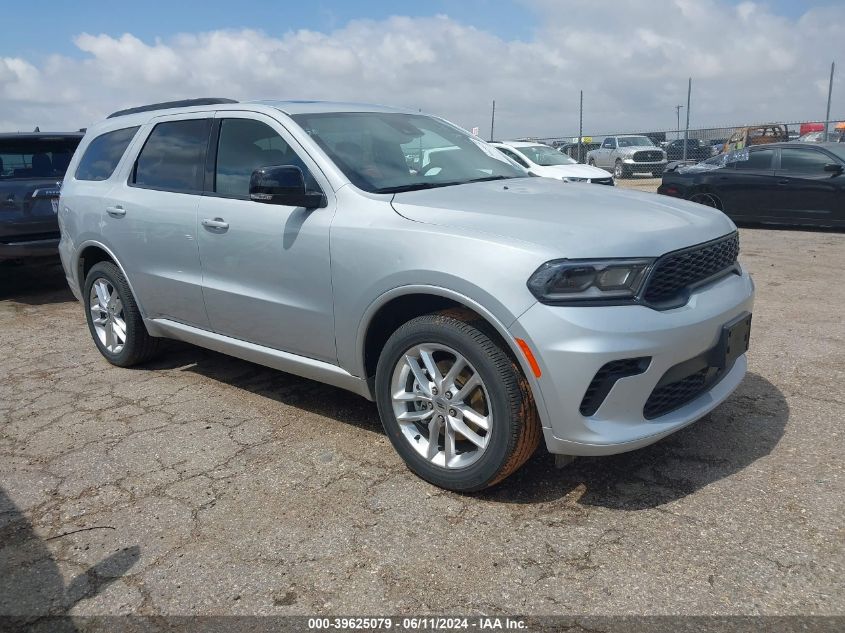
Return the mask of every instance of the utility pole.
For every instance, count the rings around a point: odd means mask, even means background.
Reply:
[[[824,140],[826,143],[829,139],[830,113],[832,92],[834,74],[835,62],[831,62],[831,67],[827,105],[825,121],[825,129]]]
[[[686,110],[686,123],[684,135],[683,160],[686,161],[687,159],[687,150],[689,130],[690,107],[691,89],[691,78],[689,78],[688,83],[688,90]]]
[[[680,111],[684,106],[681,104],[679,104],[673,107],[677,110],[676,111],[677,124],[676,129],[676,138],[680,139]]]
[[[495,114],[495,98],[492,102],[491,126],[490,136],[490,140],[491,142],[495,140],[494,134]]]
[[[583,90],[581,90],[580,93],[579,121],[579,127],[578,150],[578,162],[584,162],[582,147],[583,135]]]

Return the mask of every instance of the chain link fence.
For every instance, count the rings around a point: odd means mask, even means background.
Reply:
[[[758,135],[772,136],[772,140],[794,140],[799,139],[817,143],[824,140],[825,123],[821,121],[794,121],[790,122],[774,122],[688,129],[687,157],[696,160],[701,160],[721,152],[732,138],[736,139],[731,145],[736,145],[740,136],[744,139]],[[540,138],[536,137],[517,139],[540,142],[560,149],[581,163],[586,162],[586,153],[598,147],[605,138],[611,136],[636,135],[648,136],[656,145],[666,148],[668,160],[679,160],[683,157],[684,129],[669,129],[671,130],[648,131],[639,130],[635,131],[597,133],[583,134],[579,155],[578,135]],[[829,140],[845,142],[845,117],[831,119],[829,130]]]

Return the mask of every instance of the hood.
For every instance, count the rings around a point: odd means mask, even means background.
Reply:
[[[536,165],[531,167],[531,171],[542,177],[559,178],[569,177],[570,178],[587,178],[591,179],[598,178],[607,178],[612,175],[607,171],[593,166],[582,164],[543,166]]]
[[[495,235],[503,239],[532,243],[548,249],[554,257],[580,258],[658,256],[667,252],[720,237],[735,230],[733,223],[720,211],[690,202],[653,194],[601,186],[575,185],[547,178],[522,178],[503,181],[489,181],[395,194],[392,204],[397,213],[409,220],[461,230],[473,235]]]

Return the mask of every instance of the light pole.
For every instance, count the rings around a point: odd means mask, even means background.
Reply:
[[[681,104],[679,104],[673,107],[676,109],[677,126],[676,124],[676,137],[680,140],[680,111],[684,106]]]

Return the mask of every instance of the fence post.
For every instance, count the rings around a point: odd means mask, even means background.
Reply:
[[[683,160],[686,161],[687,159],[687,153],[688,139],[689,129],[690,109],[691,87],[691,76],[688,81],[688,90],[686,112],[686,124],[684,134],[683,156]]]
[[[583,90],[581,90],[580,93],[579,120],[578,152],[578,162],[586,162],[584,158],[582,149],[583,141]]]

